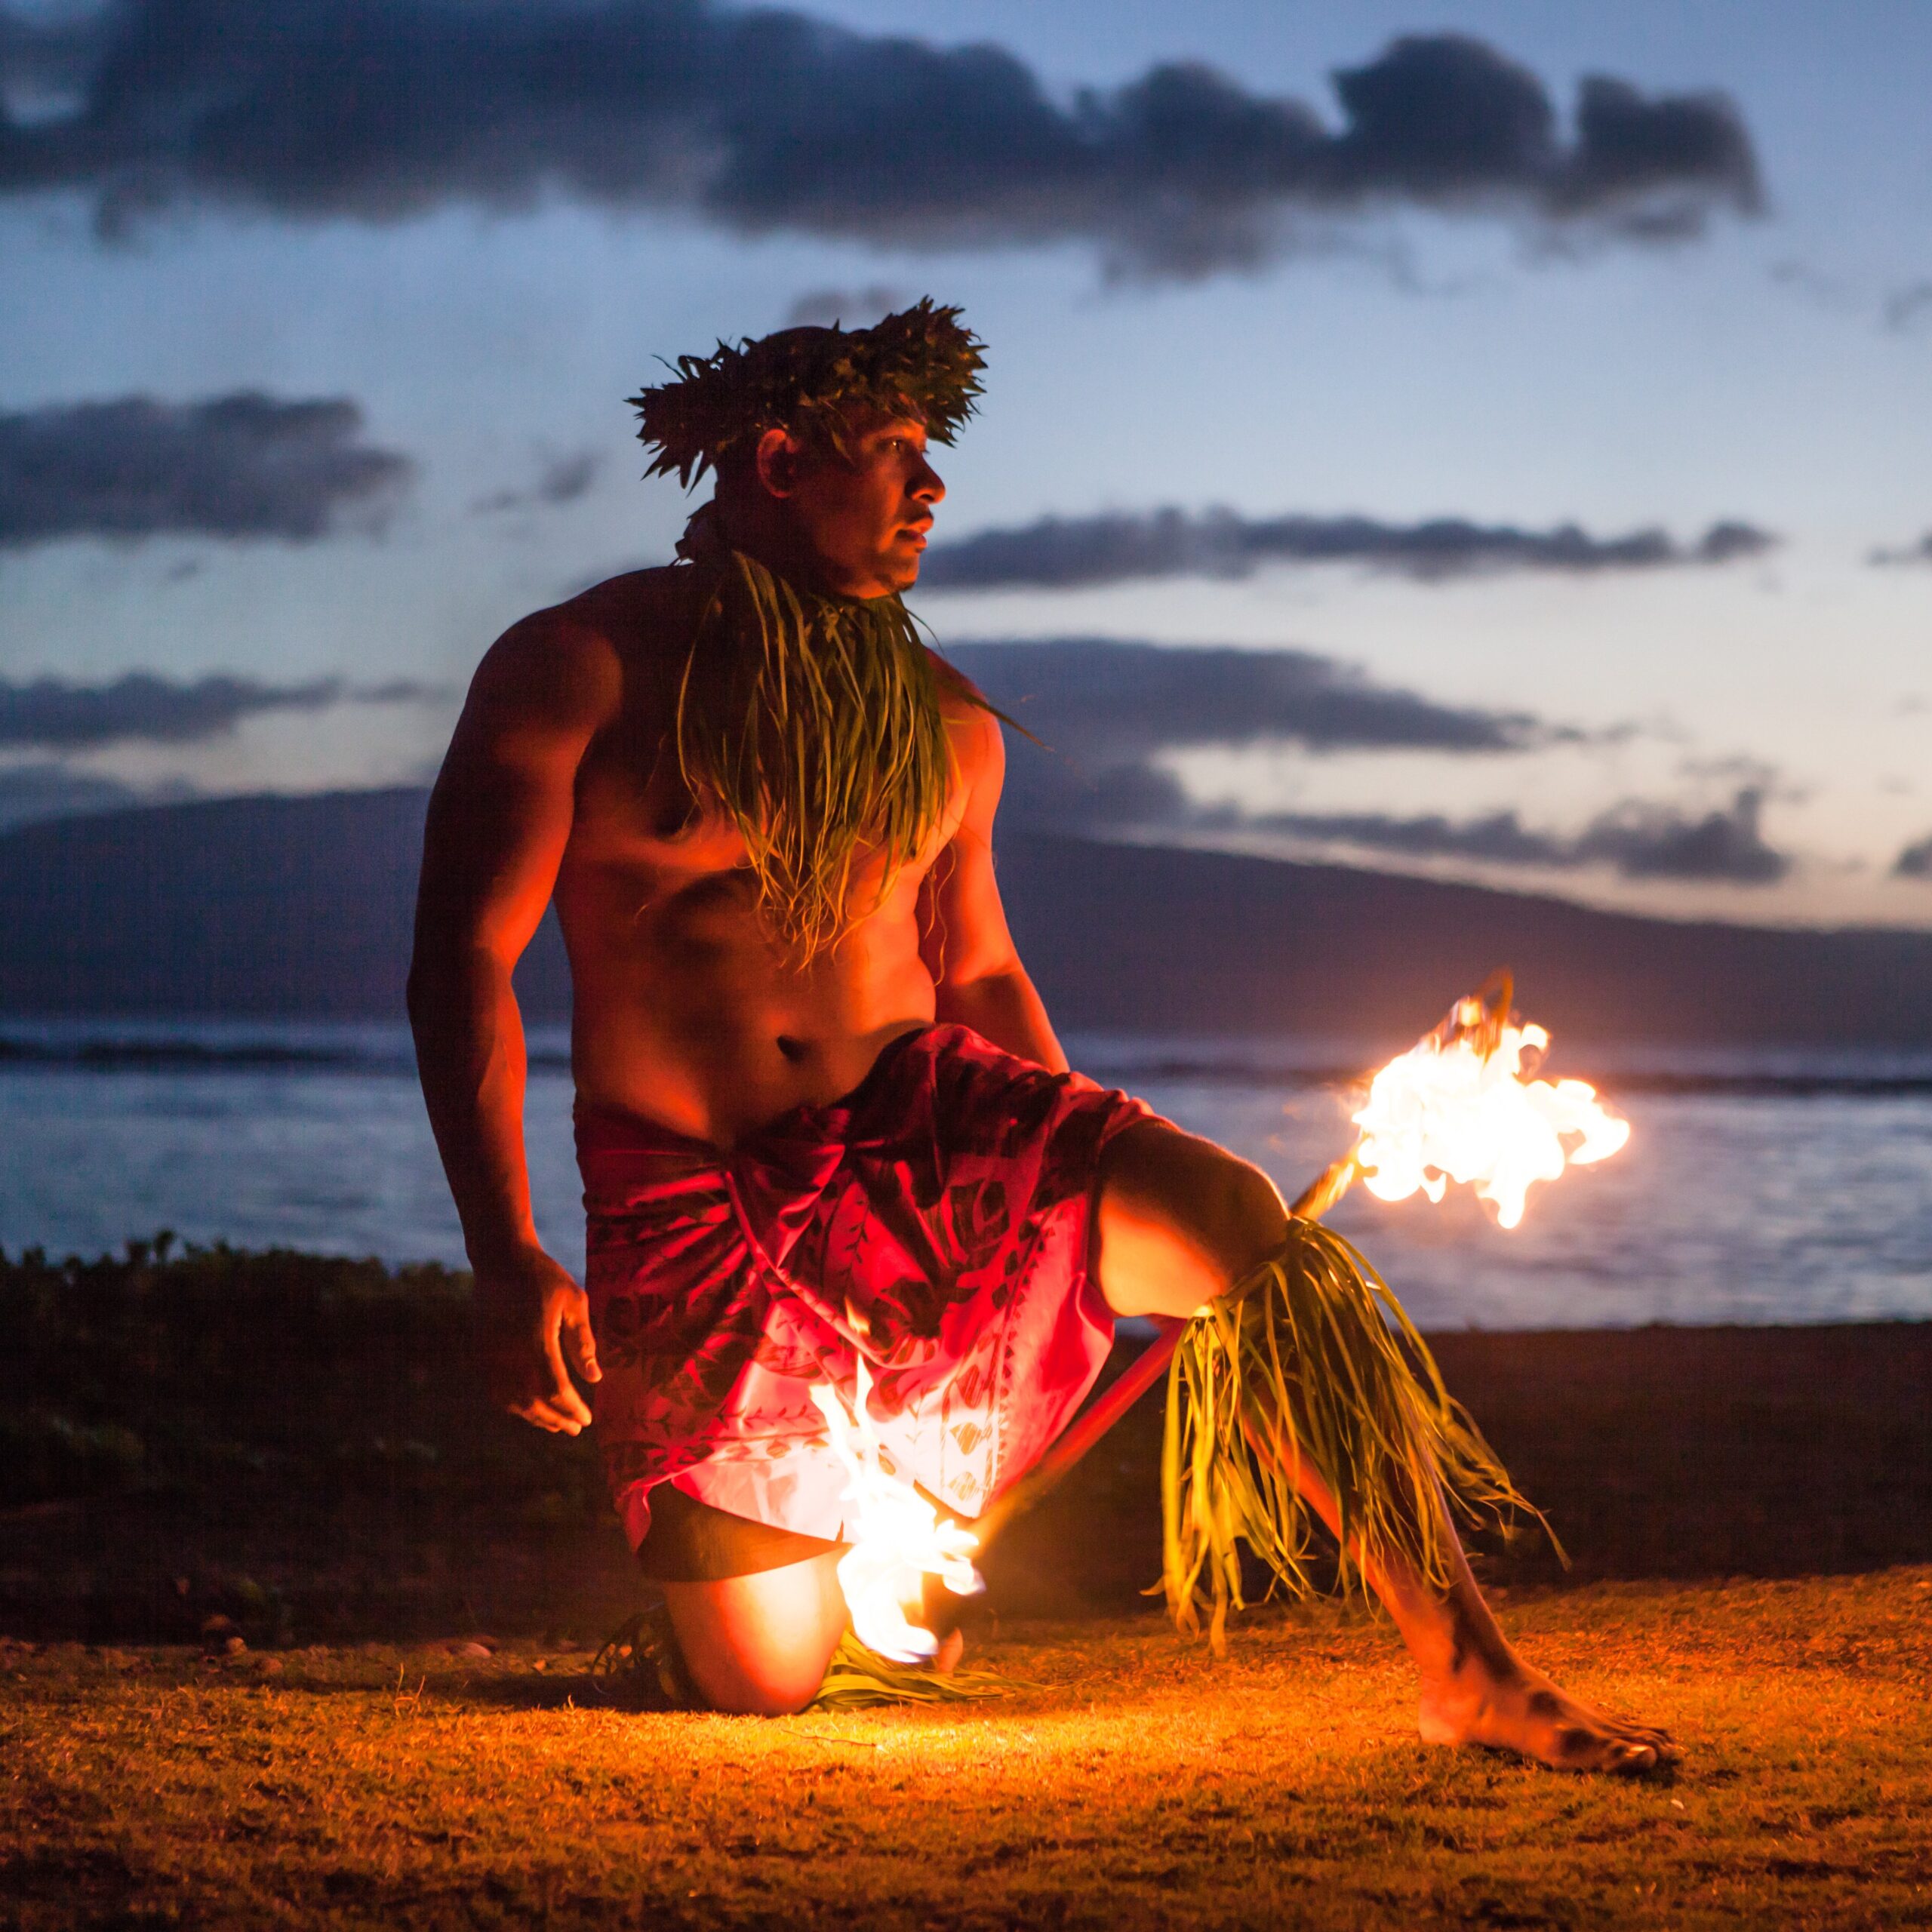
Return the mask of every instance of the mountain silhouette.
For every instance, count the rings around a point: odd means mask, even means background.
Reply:
[[[1406,1041],[1500,964],[1513,968],[1524,1008],[1571,1039],[1765,1044],[1932,1046],[1932,933],[1872,928],[1810,931],[1669,921],[1592,910],[1566,901],[1354,869],[1183,849],[1113,844],[1011,829],[999,841],[1000,882],[1024,958],[1062,1027],[1174,1034],[1269,1033]],[[297,797],[256,796],[166,805],[28,825],[0,837],[0,1011],[24,1014],[392,1018],[401,1016],[426,792],[397,789]],[[568,969],[549,918],[519,970],[517,984],[531,1018],[555,1020],[568,1012]]]

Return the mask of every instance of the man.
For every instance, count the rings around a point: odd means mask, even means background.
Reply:
[[[970,414],[981,358],[954,312],[923,303],[866,331],[793,330],[697,360],[637,400],[658,471],[718,475],[672,567],[621,577],[514,626],[483,660],[431,802],[410,995],[423,1086],[472,1260],[484,1348],[497,1399],[537,1427],[573,1435],[590,1424],[589,1385],[619,1512],[663,1592],[691,1679],[715,1708],[771,1713],[798,1709],[814,1694],[845,1620],[835,1575],[840,1479],[809,1390],[829,1380],[850,1398],[861,1355],[876,1386],[870,1411],[894,1462],[970,1516],[1036,1457],[1092,1386],[1118,1315],[1188,1316],[1266,1268],[1292,1238],[1279,1195],[1259,1171],[1071,1073],[1002,915],[991,843],[1004,756],[998,718],[918,642],[902,608],[944,489],[928,454]],[[1515,1658],[1480,1598],[1447,1524],[1435,1464],[1417,1491],[1386,1506],[1449,1558],[1431,1566],[1355,1531],[1350,1544],[1416,1659],[1426,1738],[1506,1747],[1570,1769],[1643,1770],[1669,1753],[1666,1737],[1571,1700]],[[525,1063],[511,970],[554,898],[573,966],[579,1146],[589,1214],[589,1296],[542,1248],[531,1218],[520,1123]],[[1364,1521],[1315,1456],[1294,1456],[1291,1479],[1328,1524]]]

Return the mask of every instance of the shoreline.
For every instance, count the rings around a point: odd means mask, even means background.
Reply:
[[[437,1266],[408,1269],[290,1253],[202,1251],[162,1260],[142,1251],[82,1265],[0,1262],[0,1340],[32,1401],[0,1420],[0,1635],[44,1641],[192,1641],[208,1617],[226,1617],[254,1644],[442,1637],[472,1629],[597,1641],[645,1595],[609,1508],[592,1437],[560,1441],[490,1411],[469,1359],[467,1279]],[[1932,1321],[1848,1324],[1438,1332],[1428,1337],[1449,1384],[1569,1550],[1568,1571],[1532,1535],[1475,1544],[1478,1574],[1512,1589],[1629,1581],[1855,1573],[1932,1561]],[[1137,1613],[1158,1570],[1159,1389],[989,1553],[984,1618]],[[1123,1343],[1100,1386],[1133,1358]]]

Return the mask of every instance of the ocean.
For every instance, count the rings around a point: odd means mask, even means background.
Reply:
[[[1465,1191],[1390,1206],[1357,1189],[1330,1218],[1375,1263],[1421,1325],[1432,1328],[1620,1327],[1651,1323],[1764,1324],[1932,1317],[1932,1055],[1629,1051],[1549,1068],[1592,1078],[1634,1131],[1621,1155],[1533,1191],[1522,1226],[1507,1232]],[[169,1228],[182,1240],[461,1264],[462,1247],[400,1026],[250,1023],[23,1022],[0,1023],[0,1247],[91,1256]],[[1070,1035],[1073,1063],[1265,1167],[1291,1197],[1350,1144],[1349,1084],[1371,1064],[1346,1041],[1134,1038]],[[526,1128],[538,1226],[561,1260],[580,1269],[583,1226],[571,1143],[567,1043],[560,1030],[534,1029]]]

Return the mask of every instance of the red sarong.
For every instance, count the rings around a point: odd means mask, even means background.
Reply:
[[[869,1410],[887,1465],[968,1517],[1026,1470],[1072,1417],[1106,1359],[1114,1323],[1087,1264],[1100,1154],[1114,1133],[1152,1115],[1137,1100],[1007,1054],[964,1027],[935,1025],[891,1043],[861,1085],[840,1102],[796,1108],[728,1151],[623,1112],[580,1109],[577,1137],[588,1216],[587,1287],[603,1380],[594,1390],[598,1435],[616,1503],[634,1545],[649,1531],[651,1489],[667,1480],[700,1503],[811,1537],[840,1535],[844,1478],[808,1390],[830,1380],[851,1401],[860,1355],[874,1381]]]

